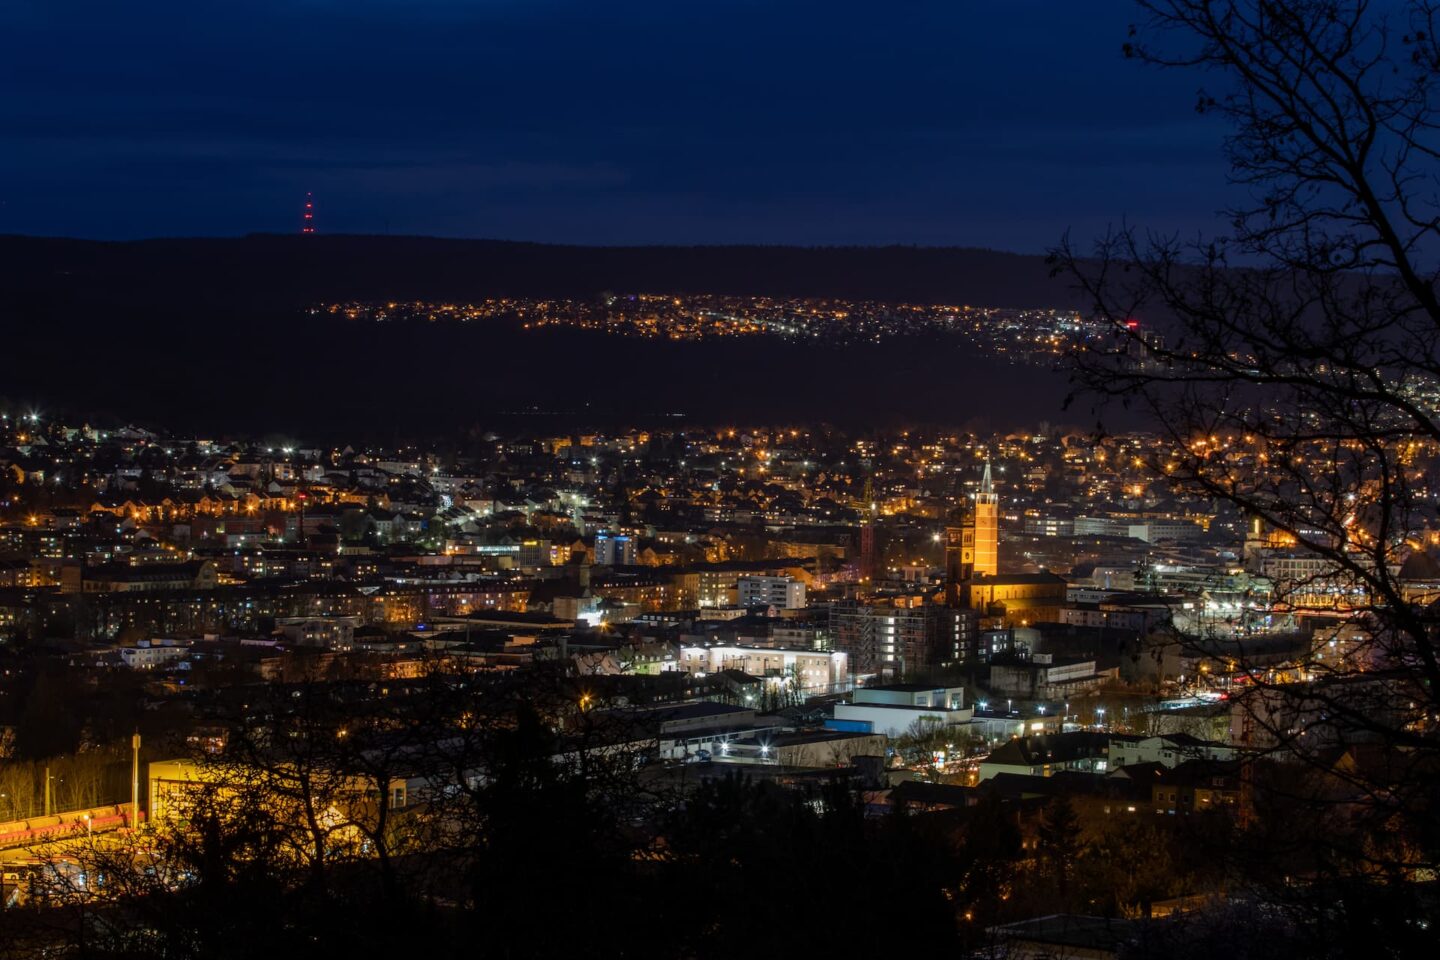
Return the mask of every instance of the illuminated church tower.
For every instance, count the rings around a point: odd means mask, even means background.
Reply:
[[[998,496],[994,493],[990,465],[987,460],[983,473],[980,487],[963,533],[962,546],[962,564],[974,575],[998,575]]]
[[[945,544],[946,604],[959,607],[965,601],[965,586],[977,575],[998,575],[998,496],[994,493],[990,466],[987,461],[979,491],[969,508],[958,507],[948,515],[944,537]]]

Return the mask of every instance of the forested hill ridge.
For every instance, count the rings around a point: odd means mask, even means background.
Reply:
[[[254,235],[227,239],[169,239],[110,242],[0,235],[0,294],[10,300],[50,294],[102,302],[110,297],[281,308],[321,301],[364,299],[474,299],[493,296],[584,297],[606,291],[820,297],[1026,308],[1080,306],[1081,298],[1064,279],[1052,278],[1044,257],[965,248],[917,247],[668,246],[599,247],[419,237]]]
[[[474,301],[492,297],[597,298],[602,292],[805,296],[1018,307],[1064,305],[1066,282],[1050,277],[1043,257],[937,248],[587,247],[419,238],[340,236],[256,236],[115,243],[0,236],[0,398],[102,423],[137,419],[181,430],[355,437],[446,434],[479,426],[537,422],[533,411],[554,412],[557,425],[628,423],[663,415],[667,422],[773,422],[1030,424],[1059,417],[1065,381],[1040,369],[1017,378],[1013,368],[975,354],[962,338],[921,332],[854,347],[813,340],[726,338],[696,342],[645,340],[574,329],[526,330],[519,323],[433,324],[358,323],[313,307],[332,301]]]

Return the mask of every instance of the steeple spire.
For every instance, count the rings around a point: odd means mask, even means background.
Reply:
[[[998,496],[994,493],[992,467],[987,458],[978,492],[975,496],[972,509],[965,533],[969,541],[971,569],[974,575],[994,576],[998,574]]]

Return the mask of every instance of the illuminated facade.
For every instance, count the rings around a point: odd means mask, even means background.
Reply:
[[[995,576],[998,572],[998,495],[994,494],[990,463],[987,461],[973,508],[962,532],[961,553],[961,564],[970,576],[978,575]]]
[[[1067,606],[1065,579],[1051,573],[1042,572],[1031,574],[1015,574],[1004,576],[977,576],[965,584],[965,605],[990,616],[1003,616],[1005,626],[1027,626],[1032,623],[1057,622],[1061,619],[1061,610]]]
[[[974,611],[930,604],[884,603],[867,604],[856,601],[840,601],[829,605],[828,631],[833,649],[848,653],[851,670],[858,675],[902,676],[910,672],[932,666],[964,662],[973,656],[978,623]]]

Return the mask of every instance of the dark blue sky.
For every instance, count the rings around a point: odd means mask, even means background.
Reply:
[[[315,191],[323,232],[383,232],[601,243],[771,242],[964,244],[1040,252],[1068,227],[1085,236],[1121,219],[1165,230],[1210,230],[1228,196],[1217,127],[1192,112],[1199,76],[1158,73],[1124,61],[1119,49],[1135,10],[1122,0],[430,0],[6,0],[0,7],[0,232],[116,238],[296,230],[304,191]]]

